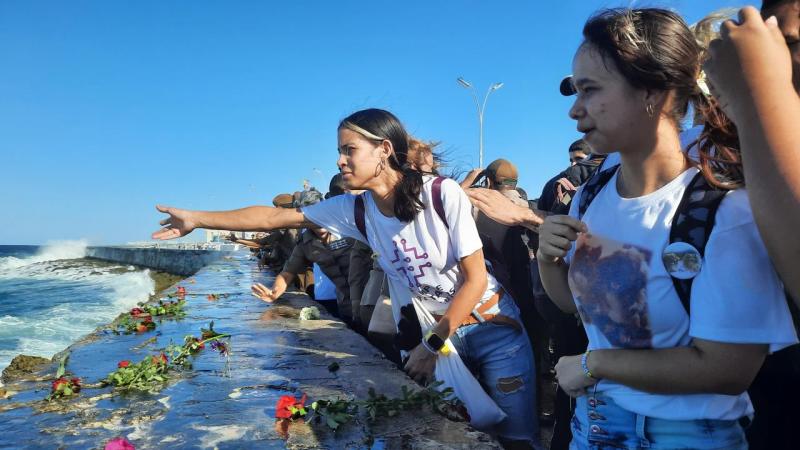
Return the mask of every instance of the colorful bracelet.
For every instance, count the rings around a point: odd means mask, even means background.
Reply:
[[[590,352],[592,351],[587,349],[585,353],[582,355],[581,360],[581,366],[583,370],[585,376],[591,379],[596,381],[597,379],[591,372],[588,367],[588,359]]]

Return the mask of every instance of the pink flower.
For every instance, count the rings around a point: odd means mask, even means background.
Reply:
[[[135,450],[135,447],[126,439],[122,437],[117,437],[108,442],[105,446],[103,450]]]
[[[118,368],[124,368],[129,366],[131,361],[125,360],[118,362]]]

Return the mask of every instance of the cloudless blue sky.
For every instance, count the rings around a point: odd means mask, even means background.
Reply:
[[[199,209],[227,209],[253,204],[268,204],[276,193],[299,190],[305,178],[325,192],[330,178],[336,171],[336,124],[352,111],[375,106],[393,111],[416,137],[441,141],[456,166],[465,170],[477,165],[478,131],[474,100],[454,79],[462,75],[482,92],[494,81],[506,84],[489,98],[485,120],[486,162],[505,156],[520,167],[520,185],[535,198],[546,180],[567,165],[567,146],[579,137],[566,113],[572,101],[558,95],[557,84],[569,72],[584,21],[598,8],[631,4],[675,8],[692,23],[717,8],[747,4],[736,0],[686,0],[635,2],[592,0],[530,1],[246,1],[228,2],[196,1],[0,1],[0,244],[36,244],[51,240],[85,238],[96,244],[146,240],[157,227],[156,203]]]

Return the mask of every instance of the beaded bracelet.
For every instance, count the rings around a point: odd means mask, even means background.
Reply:
[[[586,352],[582,355],[581,360],[581,366],[586,377],[587,377],[593,380],[597,380],[597,379],[591,372],[588,367],[588,357],[591,352],[591,350],[586,350]]]

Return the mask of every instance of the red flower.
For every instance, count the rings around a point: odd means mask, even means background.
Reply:
[[[80,378],[75,377],[70,380],[73,385],[76,386],[80,386]]]
[[[104,450],[135,450],[135,448],[129,441],[122,437],[118,437],[111,440],[105,445]]]
[[[139,324],[137,324],[136,329],[137,332],[144,332],[148,330],[147,326],[141,323]]]
[[[52,390],[55,391],[59,390],[59,388],[63,385],[68,385],[68,381],[65,377],[61,377],[52,382]]]
[[[143,319],[143,323],[147,324],[148,323],[152,323],[152,317],[149,315]]]
[[[152,356],[152,363],[157,365],[162,364],[166,365],[168,361],[168,360],[167,356],[163,353],[162,353],[158,356]]]
[[[129,366],[130,365],[130,361],[128,360],[125,360],[118,362],[118,368],[124,368]]]
[[[136,307],[131,309],[130,314],[132,316],[138,316],[146,313],[145,312],[145,311],[140,308]]]
[[[281,419],[292,419],[298,413],[297,411],[293,412],[291,409],[305,411],[304,407],[307,397],[305,393],[299,401],[294,396],[286,395],[280,397],[276,405],[275,412],[275,417]],[[304,415],[303,413],[298,415]]]
[[[178,286],[177,289],[177,293],[180,295],[184,295],[186,292],[185,288],[181,286]]]

